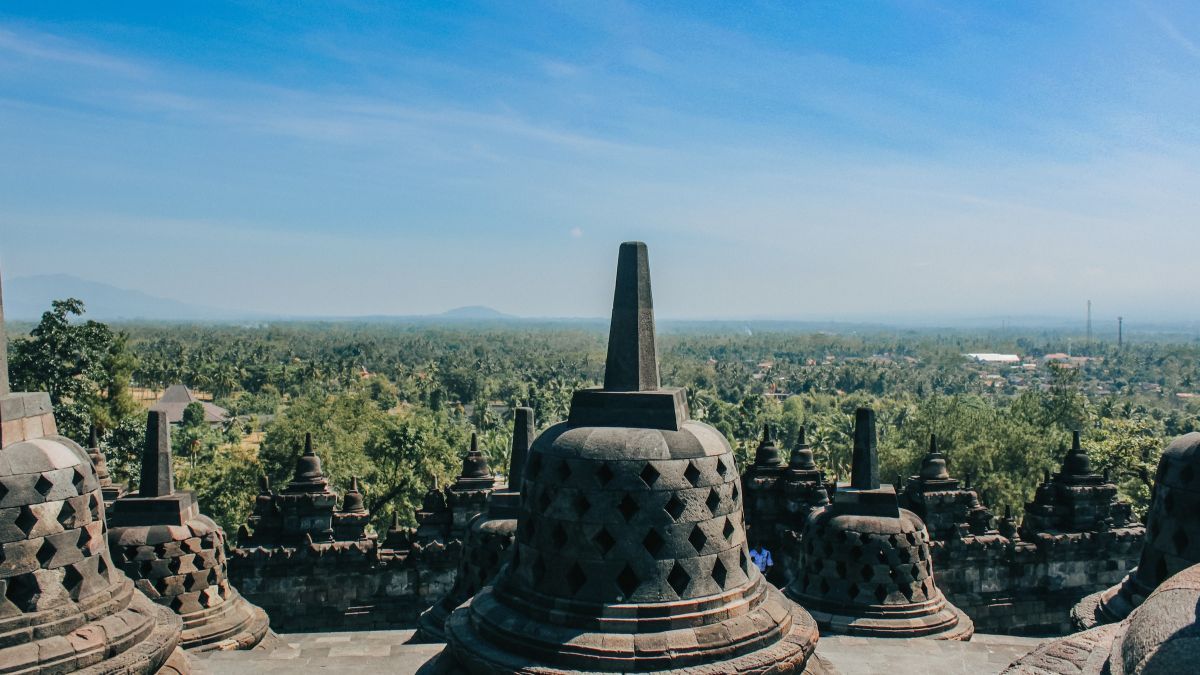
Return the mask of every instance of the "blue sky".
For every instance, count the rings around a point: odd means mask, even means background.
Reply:
[[[639,238],[649,243],[660,316],[830,318],[918,315],[1080,314],[1089,297],[1100,316],[1193,318],[1200,308],[1193,257],[1200,244],[1200,10],[1193,2],[831,2],[770,3],[163,3],[16,2],[0,5],[0,259],[7,277],[60,271],[194,303],[285,313],[352,314],[423,313],[474,303],[534,316],[599,316],[608,310],[617,243]]]

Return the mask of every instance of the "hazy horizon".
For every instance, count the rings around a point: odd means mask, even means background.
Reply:
[[[669,9],[622,3],[327,5],[320,8],[219,3],[173,7],[69,3],[0,8],[0,266],[6,279],[64,273],[189,304],[289,316],[421,315],[474,304],[526,317],[603,317],[609,310],[617,245],[632,238],[649,243],[657,310],[662,318],[827,320],[838,317],[1083,317],[1090,298],[1098,327],[1124,317],[1187,322],[1200,311],[1187,253],[1200,246],[1200,121],[1200,8],[1186,3],[780,4]]]

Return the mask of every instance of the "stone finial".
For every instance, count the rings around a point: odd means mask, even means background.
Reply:
[[[367,511],[365,507],[364,496],[360,490],[358,477],[354,476],[351,480],[351,485],[344,497],[342,512],[359,514]]]
[[[148,411],[147,429],[140,476],[139,496],[143,498],[168,496],[174,493],[173,473],[169,423],[165,411]]]
[[[1079,429],[1072,432],[1072,444],[1064,460],[1063,473],[1069,476],[1085,476],[1091,474],[1091,470],[1090,459],[1081,444],[1081,437]]]
[[[301,456],[297,459],[296,468],[292,479],[284,491],[292,494],[324,492],[328,487],[328,481],[324,475],[321,460],[314,450],[311,433],[306,431],[304,443],[304,450]]]
[[[920,477],[925,480],[948,480],[950,477],[947,468],[947,463],[944,455],[938,450],[936,435],[931,434],[929,449],[926,455],[923,459],[920,471]]]
[[[533,409],[529,407],[517,407],[514,411],[514,424],[508,476],[509,487],[519,491],[523,477],[525,461],[536,434],[535,418]]]
[[[789,464],[792,469],[800,471],[812,471],[817,469],[814,459],[813,451],[806,441],[806,435],[804,426],[800,426],[796,443],[791,455]]]
[[[270,495],[270,478],[264,473],[260,473],[258,478],[259,486],[259,495]]]
[[[872,490],[879,489],[880,484],[874,410],[867,408],[857,408],[856,414],[852,463],[851,488],[865,490]]]
[[[2,280],[0,280],[0,396],[11,393],[9,378],[9,372],[7,350],[7,341],[6,330],[4,322]]]
[[[761,468],[775,468],[782,467],[784,463],[780,450],[775,444],[773,436],[772,430],[769,424],[764,424],[761,439],[756,451],[755,460],[754,465]]]
[[[89,431],[88,448],[99,448],[99,442],[98,431],[95,425],[91,425]]]
[[[625,242],[620,246],[604,383],[604,389],[610,391],[654,391],[660,388],[656,346],[652,296],[647,247],[643,242]]]
[[[478,445],[478,437],[476,432],[472,432],[470,443],[470,448],[467,454],[464,458],[460,478],[490,478],[492,475],[487,460],[479,450]]]

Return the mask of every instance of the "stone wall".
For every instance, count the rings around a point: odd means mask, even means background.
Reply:
[[[230,582],[251,602],[263,608],[270,616],[272,629],[281,632],[303,632],[357,630],[413,627],[420,613],[451,590],[462,545],[454,541],[448,547],[435,543],[425,547],[418,545],[407,551],[395,551],[377,547],[373,541],[316,544],[294,548],[235,549],[229,559]]]

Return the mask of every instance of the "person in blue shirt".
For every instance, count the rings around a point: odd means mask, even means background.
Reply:
[[[774,562],[770,551],[762,546],[761,541],[756,541],[750,551],[750,556],[751,560],[766,577],[774,566]]]

